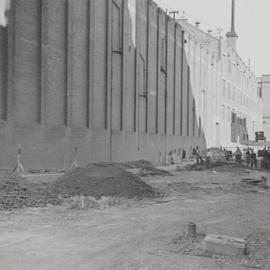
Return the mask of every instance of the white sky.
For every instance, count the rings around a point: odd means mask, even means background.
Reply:
[[[270,0],[236,0],[236,31],[239,37],[238,42],[238,53],[247,64],[250,57],[252,69],[258,77],[263,74],[270,74]],[[218,28],[222,28],[224,36],[230,29],[231,5],[231,0],[153,0],[162,7],[171,10],[179,10],[181,14],[185,10],[186,15],[190,20],[190,22],[199,21],[202,23],[201,28],[204,30],[212,29],[216,33]]]

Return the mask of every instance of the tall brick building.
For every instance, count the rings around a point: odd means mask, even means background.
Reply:
[[[10,8],[6,0],[8,10],[8,24],[0,29],[0,167],[10,168],[15,164],[17,147],[21,143],[23,150],[23,162],[26,168],[63,168],[71,164],[75,147],[78,148],[79,165],[84,165],[90,162],[146,159],[153,160],[165,160],[168,155],[173,153],[181,157],[190,157],[193,147],[199,145],[203,148],[211,146],[233,146],[252,138],[255,132],[261,129],[262,121],[262,102],[257,93],[255,76],[236,51],[237,36],[234,27],[234,4],[232,11],[232,28],[225,39],[213,36],[191,25],[184,20],[177,22],[171,18],[151,0],[12,0]]]
[[[204,130],[199,124],[189,74],[189,69],[184,48],[183,29],[169,17],[150,0],[13,0],[8,15],[8,26],[0,28],[0,77],[1,81],[0,90],[0,167],[11,167],[15,162],[17,145],[21,143],[23,150],[23,161],[26,168],[59,168],[68,166],[71,162],[74,147],[78,147],[79,162],[83,165],[93,161],[147,159],[154,160],[163,159],[171,150],[181,156],[184,152],[189,155],[193,146],[200,145],[205,148]]]

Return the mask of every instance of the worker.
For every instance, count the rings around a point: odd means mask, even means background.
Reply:
[[[251,160],[251,154],[249,150],[247,150],[246,155],[246,160],[247,166],[250,166]]]
[[[240,148],[238,146],[235,153],[236,162],[240,164],[241,163],[242,153]]]
[[[196,148],[196,155],[197,165],[201,165],[202,163],[202,154],[200,149],[198,145]]]
[[[194,146],[192,152],[193,159],[197,158],[196,157],[196,148]]]
[[[251,167],[252,169],[255,165],[255,168],[257,168],[257,157],[255,152],[254,151],[253,149],[251,152]]]

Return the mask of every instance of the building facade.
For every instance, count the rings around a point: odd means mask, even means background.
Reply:
[[[57,168],[68,167],[72,162],[75,147],[78,149],[79,164],[84,165],[90,162],[132,160],[144,159],[164,161],[171,152],[181,157],[189,157],[194,146],[206,147],[204,132],[198,124],[189,74],[189,69],[183,43],[183,29],[152,1],[144,0],[17,0],[12,2],[8,13],[8,25],[0,28],[0,119],[0,167],[11,168],[16,162],[17,145],[22,145],[22,160],[26,168]]]
[[[165,161],[168,155],[172,154],[182,158],[191,156],[193,147],[228,146],[252,137],[252,132],[259,129],[260,101],[254,91],[254,76],[230,45],[220,38],[215,38],[186,23],[175,21],[171,18],[151,0],[13,0],[8,8],[8,24],[0,29],[0,163],[0,167],[10,168],[15,165],[18,144],[22,145],[22,160],[26,168],[62,168],[71,165],[76,147],[80,165],[101,161],[115,161],[143,159]]]
[[[191,82],[197,108],[199,120],[205,133],[206,143],[208,147],[212,146],[233,147],[249,140],[255,140],[255,132],[262,130],[262,99],[257,90],[257,80],[249,65],[243,61],[237,51],[237,36],[234,25],[234,2],[233,0],[232,19],[232,28],[225,38],[218,36],[214,36],[209,32],[204,32],[197,26],[190,24],[186,18],[179,19],[179,23],[185,31],[185,48],[190,70]]]
[[[265,134],[266,140],[269,141],[270,139],[270,75],[263,75],[262,77],[258,78],[258,94],[259,92],[261,96],[262,94],[263,106],[263,130]]]

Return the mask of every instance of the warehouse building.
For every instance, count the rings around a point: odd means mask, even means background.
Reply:
[[[199,124],[190,79],[190,73],[186,55],[183,45],[183,30],[152,1],[118,0],[17,0],[11,2],[7,27],[1,27],[0,40],[0,74],[1,78],[0,95],[0,137],[0,167],[9,167],[16,162],[17,145],[22,144],[22,160],[26,168],[60,168],[70,166],[74,150],[77,146],[79,163],[83,165],[95,161],[113,161],[143,159],[164,161],[170,152],[181,158],[189,156],[194,146],[206,147],[205,142],[204,131]]]
[[[90,162],[133,160],[143,159],[166,161],[170,154],[179,159],[191,156],[193,147],[224,146],[244,140],[259,128],[260,101],[254,92],[254,76],[235,51],[225,40],[215,38],[186,23],[178,23],[173,20],[151,0],[16,0],[7,5],[7,24],[3,23],[0,32],[0,150],[0,168],[9,168],[15,163],[18,145],[22,145],[22,160],[26,168],[60,168],[67,167],[72,163],[74,149],[78,149],[79,164],[84,165]],[[234,74],[240,77],[235,79]]]
[[[205,132],[206,143],[208,147],[212,146],[233,147],[249,140],[255,140],[255,132],[262,130],[262,98],[260,94],[257,90],[257,79],[250,66],[244,62],[238,53],[237,48],[237,42],[238,36],[235,30],[235,1],[232,0],[232,7],[231,28],[224,39],[220,34],[213,35],[212,31],[205,32],[201,30],[198,22],[196,26],[189,23],[187,19],[183,17],[178,21],[185,32],[185,49],[187,57],[187,61],[191,71],[190,74],[192,84],[193,92],[197,106],[199,119],[202,119],[202,127]]]

